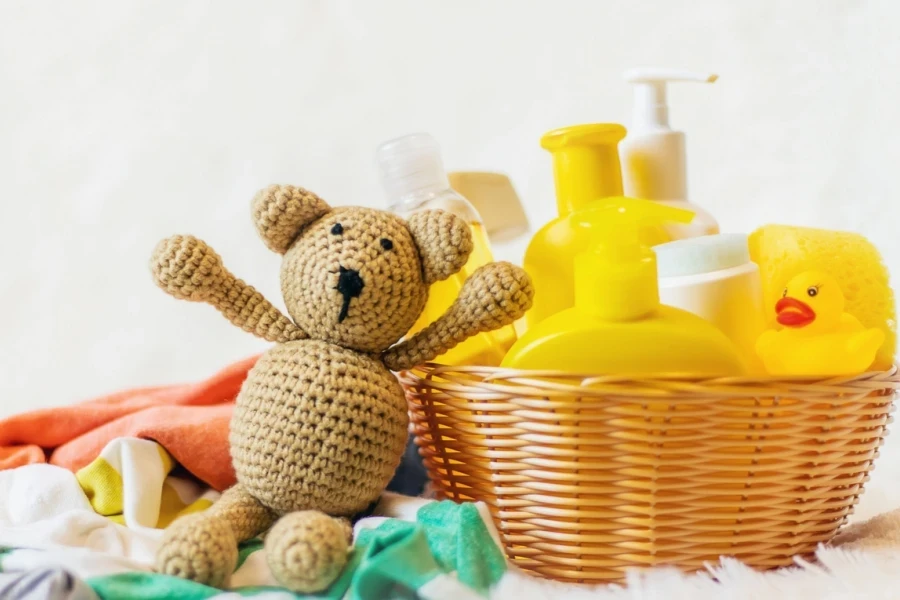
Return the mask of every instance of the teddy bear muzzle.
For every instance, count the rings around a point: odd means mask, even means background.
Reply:
[[[338,283],[335,289],[342,295],[343,299],[342,306],[338,318],[339,323],[343,322],[348,315],[350,304],[353,298],[358,298],[361,294],[365,284],[358,271],[341,266],[339,276]]]

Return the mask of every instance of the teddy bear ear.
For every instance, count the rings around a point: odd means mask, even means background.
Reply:
[[[283,255],[290,247],[304,227],[331,211],[331,207],[323,200],[315,194],[302,188],[288,185],[272,185],[258,192],[252,202],[252,218],[259,234],[268,248]]]
[[[440,210],[426,210],[412,215],[408,220],[408,227],[418,247],[422,262],[424,282],[428,284],[443,280],[457,272],[464,266],[473,248],[472,234],[469,225],[461,218],[451,213]]]

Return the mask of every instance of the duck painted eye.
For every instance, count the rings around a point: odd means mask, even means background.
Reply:
[[[380,240],[380,244],[382,248],[386,251],[392,250],[393,248],[393,244],[391,240],[384,238]]]
[[[819,291],[817,287],[811,287],[807,289],[807,292],[808,296],[813,297],[817,296],[818,292]]]
[[[783,291],[782,297],[785,298],[787,297],[788,291],[786,287]]]
[[[331,229],[330,232],[335,235],[340,235],[342,234],[344,229],[341,223],[335,223]]]

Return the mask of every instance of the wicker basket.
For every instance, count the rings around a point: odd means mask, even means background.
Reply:
[[[850,378],[817,379],[644,377],[587,377],[475,367],[454,368],[432,365],[400,375],[409,399],[413,430],[430,477],[440,497],[458,501],[481,500],[489,505],[509,557],[518,566],[537,574],[564,581],[618,581],[634,566],[671,565],[693,571],[724,555],[734,556],[749,565],[765,569],[792,564],[794,556],[811,554],[819,543],[830,540],[854,508],[890,422],[894,390],[900,386],[897,368]]]

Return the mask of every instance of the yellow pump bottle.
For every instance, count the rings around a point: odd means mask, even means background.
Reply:
[[[626,134],[625,128],[617,124],[604,123],[572,126],[551,131],[542,137],[541,146],[552,154],[558,217],[539,230],[528,245],[522,265],[531,277],[535,288],[534,306],[525,315],[525,328],[529,329],[549,316],[574,305],[574,259],[576,255],[588,249],[595,234],[587,224],[577,218],[578,212],[605,198],[622,196],[623,191],[620,161],[617,146]],[[642,239],[650,246],[672,240],[661,227],[641,229]]]
[[[580,374],[679,374],[701,376],[725,376],[746,373],[746,367],[737,349],[724,333],[707,321],[689,312],[660,304],[655,253],[639,239],[641,228],[648,225],[659,226],[666,222],[689,223],[694,216],[691,212],[646,201],[620,197],[608,201],[606,205],[579,211],[578,222],[596,231],[592,249],[578,254],[574,260],[575,299],[573,307],[548,317],[527,331],[512,347],[502,363],[504,367],[524,369],[547,369]]]

